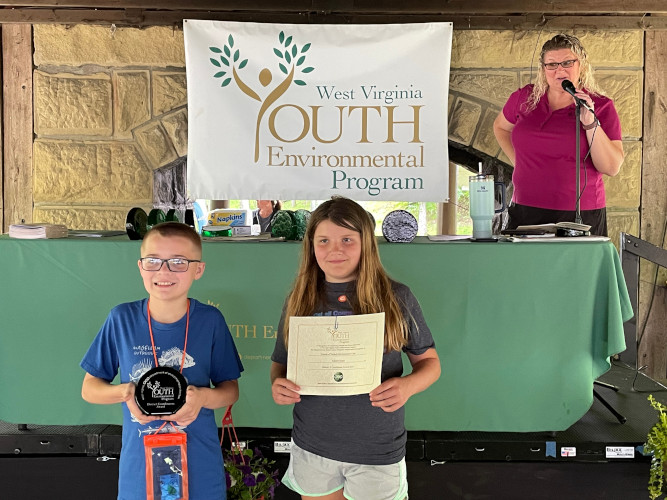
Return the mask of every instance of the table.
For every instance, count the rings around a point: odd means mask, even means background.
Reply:
[[[624,350],[623,322],[633,316],[616,249],[610,242],[512,243],[431,242],[425,237],[408,244],[379,243],[382,261],[392,277],[409,285],[418,298],[435,339],[442,365],[442,377],[430,389],[410,399],[405,413],[408,430],[524,432],[564,430],[581,417],[593,403],[593,381],[609,369],[609,356]],[[139,243],[122,238],[72,238],[57,240],[18,240],[0,236],[0,420],[15,423],[70,425],[122,422],[119,405],[92,405],[81,400],[80,386],[84,374],[78,364],[113,305],[145,297],[137,266]],[[274,405],[270,392],[269,365],[282,304],[293,280],[300,250],[300,242],[208,242],[204,243],[205,274],[191,289],[191,297],[220,307],[227,320],[246,368],[240,380],[240,399],[234,408],[234,421],[239,427],[291,428],[291,408]]]

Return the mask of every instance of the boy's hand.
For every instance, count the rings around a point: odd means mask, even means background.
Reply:
[[[160,418],[156,416],[145,415],[137,405],[135,401],[135,389],[136,387],[134,383],[130,382],[125,384],[119,384],[118,388],[122,390],[123,400],[126,404],[130,412],[140,424],[145,425]]]
[[[272,395],[275,402],[280,405],[286,405],[300,402],[300,395],[298,392],[301,388],[286,378],[279,377],[274,380],[272,384]]]
[[[200,388],[190,385],[186,389],[186,400],[184,405],[177,412],[172,415],[162,417],[163,420],[172,421],[176,422],[180,426],[185,427],[192,423],[197,417],[205,402],[205,396],[203,392]]]

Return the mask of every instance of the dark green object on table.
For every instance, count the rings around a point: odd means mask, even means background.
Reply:
[[[296,240],[303,240],[307,229],[308,222],[311,216],[311,212],[307,210],[303,209],[297,209],[294,213],[296,224]]]
[[[175,222],[183,222],[183,213],[181,210],[175,209],[172,208],[167,211],[165,219],[166,221]]]
[[[142,240],[147,231],[147,214],[142,208],[134,207],[128,213],[126,219],[126,232],[131,240]]]
[[[149,212],[148,216],[147,225],[147,229],[150,230],[153,226],[166,221],[166,214],[160,209],[154,208]]]
[[[271,221],[271,232],[273,237],[282,237],[288,240],[297,240],[297,223],[294,212],[289,210],[280,210],[274,215]]]

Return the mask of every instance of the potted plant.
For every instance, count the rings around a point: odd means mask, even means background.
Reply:
[[[667,407],[656,400],[653,395],[649,395],[648,399],[652,407],[659,412],[658,421],[649,431],[644,448],[645,454],[652,454],[648,487],[649,493],[649,497],[654,500],[660,496],[663,492],[665,469],[667,465]]]
[[[224,463],[227,486],[227,500],[268,500],[274,498],[275,489],[280,483],[278,470],[275,466],[275,461],[264,457],[258,448],[241,450],[233,449],[224,453]]]

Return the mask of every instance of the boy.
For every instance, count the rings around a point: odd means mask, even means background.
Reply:
[[[123,424],[118,500],[147,500],[143,436],[154,433],[165,419],[187,434],[187,453],[190,500],[226,499],[226,487],[214,409],[231,405],[238,399],[238,379],[243,369],[232,338],[222,314],[215,308],[188,298],[187,294],[193,282],[201,277],[205,268],[200,237],[190,226],[176,222],[167,222],[153,227],[143,239],[138,267],[149,298],[117,306],[112,311],[81,362],[81,366],[86,372],[82,387],[82,397],[88,402],[100,404],[123,403]],[[144,373],[155,366],[155,356],[160,366],[168,366],[181,371],[188,382],[185,404],[172,416],[145,416],[134,401],[135,385]],[[118,372],[120,376],[120,384],[110,384]]]

